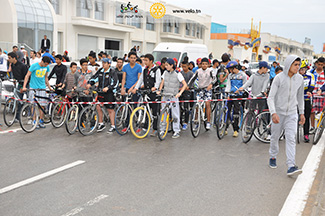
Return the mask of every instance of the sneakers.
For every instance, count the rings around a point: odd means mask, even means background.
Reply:
[[[32,121],[31,119],[27,121],[28,126],[29,125],[32,125],[33,123],[33,119]]]
[[[233,137],[238,137],[238,133],[239,132],[235,131],[234,130]]]
[[[287,176],[289,176],[298,175],[302,173],[302,171],[300,168],[299,170],[297,166],[292,166],[294,167],[290,167],[287,172]]]
[[[277,168],[276,162],[276,158],[270,158],[269,165],[269,167],[274,169]]]
[[[224,135],[227,135],[229,133],[226,131],[225,130]]]
[[[310,139],[309,141],[309,135],[305,135],[304,137],[304,141],[305,143],[309,143]]]
[[[313,127],[311,127],[309,131],[310,134],[314,134],[315,132],[315,128]]]
[[[39,124],[39,128],[46,128],[45,124],[44,126],[44,121],[41,119],[40,118]]]
[[[206,125],[206,129],[209,130],[211,129],[211,125],[210,122],[207,122]]]
[[[271,140],[271,135],[269,135],[271,134],[267,135],[266,139],[264,140],[269,141]]]
[[[157,131],[153,130],[152,129],[152,134],[151,132],[150,136],[153,137],[157,136]]]
[[[111,126],[108,130],[107,133],[113,133],[115,130],[115,126]]]
[[[101,132],[102,131],[106,128],[105,124],[101,123],[99,123],[97,130],[97,132]]]
[[[179,138],[180,136],[179,132],[174,132],[174,133],[172,137],[173,138]]]
[[[182,127],[182,130],[185,130],[183,131],[187,130],[187,124],[185,122]]]

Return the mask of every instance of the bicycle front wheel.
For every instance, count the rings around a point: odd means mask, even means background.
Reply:
[[[255,114],[253,112],[249,111],[250,112],[246,113],[243,119],[242,123],[242,127],[240,128],[242,141],[245,143],[248,143],[251,139],[253,135],[254,129]]]
[[[145,138],[148,134],[150,130],[151,126],[151,120],[148,111],[145,111],[144,107],[140,106],[141,107],[137,107],[132,113],[130,117],[130,129],[132,133],[135,137],[140,139]]]
[[[36,128],[39,121],[39,115],[37,109],[39,108],[34,105],[35,104],[26,103],[22,108],[20,114],[20,125],[21,127],[25,132],[29,133],[33,132]]]
[[[97,109],[92,106],[88,106],[84,108],[80,113],[78,124],[78,128],[80,133],[85,136],[91,135],[92,134],[97,130],[98,122],[98,114]]]
[[[226,123],[227,113],[226,109],[223,107],[216,116],[216,121],[215,119],[216,125],[216,132],[219,139],[222,139],[224,137],[227,125]]]
[[[313,144],[317,144],[321,137],[323,133],[325,126],[325,116],[323,115],[320,122],[319,121],[317,126],[319,127],[316,127],[315,133],[313,139]]]
[[[53,126],[53,127],[58,128],[62,126],[65,122],[65,121],[67,114],[68,110],[68,106],[66,104],[58,103],[56,104],[54,104],[51,115],[51,122]]]
[[[14,99],[10,98],[6,100],[5,106],[3,112],[3,116],[5,124],[9,127],[13,125],[17,114],[17,106],[18,104]]]
[[[193,108],[191,112],[190,121],[190,123],[191,133],[194,138],[198,137],[199,133],[200,133],[201,123],[201,112],[198,104],[196,104]]]
[[[65,121],[65,126],[67,131],[70,135],[74,134],[78,126],[78,110],[79,108],[77,106],[73,106],[69,109],[66,120]]]
[[[169,121],[170,114],[169,116],[169,111],[168,109],[164,109],[159,116],[158,120],[159,120],[157,127],[158,127],[158,132],[157,130],[159,140],[161,140],[161,141],[165,139],[168,132],[169,126]]]
[[[115,128],[117,133],[122,136],[126,134],[128,131],[130,127],[129,120],[129,118],[132,112],[132,110],[131,106],[127,105],[120,105],[117,109],[115,113],[115,120],[114,118]]]
[[[267,144],[270,143],[271,127],[271,116],[269,112],[261,112],[263,113],[259,113],[256,117],[255,123],[255,127],[254,134],[255,138],[262,142]]]

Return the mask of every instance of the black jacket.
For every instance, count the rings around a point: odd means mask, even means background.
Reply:
[[[55,72],[56,75],[56,84],[60,84],[61,82],[63,85],[67,72],[67,67],[65,65],[61,64],[59,67],[59,65],[55,65],[50,74],[48,78],[50,80]]]
[[[17,80],[18,81],[20,82],[18,83],[23,83],[28,70],[27,66],[21,62],[19,61],[18,60],[16,64],[12,64],[11,66],[13,75],[13,78]]]
[[[50,40],[48,39],[46,39],[46,47],[44,47],[44,39],[42,39],[41,44],[41,48],[42,50],[49,49],[50,49]]]
[[[116,90],[118,86],[118,77],[116,72],[114,69],[110,68],[108,72],[104,72],[104,68],[100,68],[90,79],[88,82],[88,83],[92,85],[96,82],[98,82],[99,83],[98,88],[99,91],[103,90],[106,87],[108,87],[110,91],[116,92]]]

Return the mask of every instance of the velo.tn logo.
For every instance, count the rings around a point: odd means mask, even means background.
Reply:
[[[121,9],[120,11],[121,13],[132,12],[138,13],[138,5],[133,6],[129,1],[127,5],[121,4]]]
[[[156,19],[160,19],[160,18],[164,17],[164,16],[166,13],[166,9],[164,5],[160,3],[154,3],[150,8],[150,13],[152,16],[153,17]]]

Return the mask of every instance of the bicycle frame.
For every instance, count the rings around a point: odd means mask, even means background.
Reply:
[[[144,108],[144,112],[140,112],[139,117],[141,123],[144,124],[145,122],[145,117],[144,113],[149,112],[149,116],[152,122],[153,118],[153,117],[149,104],[147,103],[145,104],[140,105]],[[150,99],[148,95],[146,94],[144,94],[144,99],[142,95],[139,100],[139,104],[143,103],[144,102],[148,102]]]

